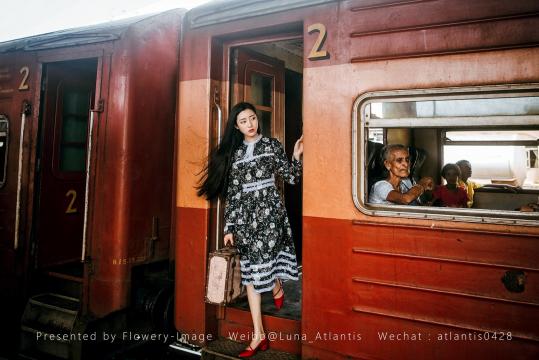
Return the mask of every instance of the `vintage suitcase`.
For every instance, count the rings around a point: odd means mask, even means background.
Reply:
[[[208,265],[205,302],[220,305],[227,305],[245,294],[245,287],[241,283],[240,258],[238,250],[234,247],[225,247],[209,254]]]

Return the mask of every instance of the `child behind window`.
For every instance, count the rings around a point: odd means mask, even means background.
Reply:
[[[446,180],[447,184],[437,186],[433,193],[434,203],[439,206],[465,208],[467,207],[467,195],[466,191],[457,185],[460,174],[460,168],[455,164],[449,163],[444,166],[441,172],[441,176]]]

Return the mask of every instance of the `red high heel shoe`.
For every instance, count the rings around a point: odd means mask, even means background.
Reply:
[[[237,356],[240,358],[248,358],[254,356],[260,349],[260,351],[264,351],[268,349],[269,347],[269,340],[265,337],[254,349],[249,346],[242,352]]]
[[[279,291],[278,289],[277,293],[273,294],[274,302],[276,309],[279,310],[281,309],[284,303],[284,291],[282,285],[282,283],[279,278],[277,280],[279,284]],[[276,297],[279,293],[283,293],[282,294],[280,297]]]

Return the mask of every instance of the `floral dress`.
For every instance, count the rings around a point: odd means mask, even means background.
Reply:
[[[240,259],[242,280],[243,285],[253,284],[255,291],[260,293],[271,290],[274,286],[276,278],[298,280],[297,264],[291,229],[286,211],[276,186],[275,174],[290,184],[295,184],[299,181],[302,170],[302,163],[294,159],[289,162],[282,146],[278,140],[261,136],[256,141],[243,143],[235,152],[228,180],[225,208],[225,234],[233,233],[234,241],[241,255]]]

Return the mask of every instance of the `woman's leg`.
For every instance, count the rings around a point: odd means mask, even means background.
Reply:
[[[274,288],[272,289],[273,297],[275,298],[279,298],[284,294],[284,290],[282,287],[282,283],[279,278],[276,278]]]
[[[261,294],[256,292],[253,285],[251,284],[246,286],[249,305],[254,327],[254,331],[253,338],[249,346],[253,349],[263,340],[264,335],[264,331],[262,322],[261,305]]]

